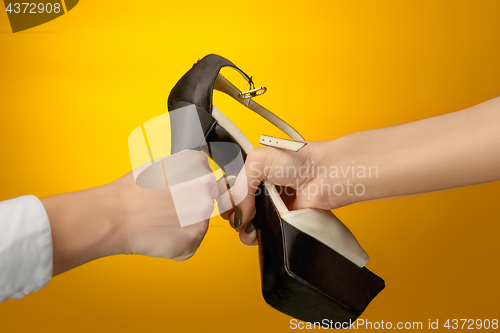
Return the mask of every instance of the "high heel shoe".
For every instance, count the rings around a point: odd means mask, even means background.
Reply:
[[[385,286],[384,281],[364,267],[369,258],[350,231],[331,212],[314,209],[288,211],[274,185],[264,180],[256,197],[256,215],[252,222],[257,231],[262,282],[262,291],[265,301],[279,311],[301,320],[346,328],[359,317],[369,303]],[[168,99],[168,108],[171,114],[172,154],[187,148],[205,150],[218,165],[227,165],[239,151],[214,154],[207,146],[212,142],[230,142],[242,148],[244,157],[254,148],[243,133],[221,112],[213,106],[212,99],[213,88],[225,93],[277,126],[293,140],[304,141],[302,137],[293,127],[251,99],[265,92],[265,88],[255,88],[250,77],[225,58],[212,54],[196,62],[193,66],[178,82],[172,90]],[[251,87],[249,91],[241,92],[218,72],[223,66],[238,70]],[[284,149],[299,150],[296,142],[262,136],[261,142]],[[190,105],[195,105],[197,120],[190,119],[181,112],[171,112]],[[193,120],[201,124],[202,138],[193,139],[189,126]]]

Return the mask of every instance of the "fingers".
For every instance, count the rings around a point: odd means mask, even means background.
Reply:
[[[245,229],[246,227],[255,216],[256,212],[255,208],[254,207],[250,214],[246,215],[246,212],[242,211],[239,207],[236,207],[229,217],[229,222],[232,227],[238,232]]]
[[[201,244],[208,230],[209,220],[198,223],[184,227],[183,226],[181,231],[184,235],[179,236],[177,240],[184,239],[187,251],[171,259],[178,261],[183,261],[187,260],[193,256],[196,252]]]
[[[239,235],[239,237],[242,243],[249,246],[258,244],[257,239],[257,234],[253,224],[249,223],[244,229],[240,230]]]
[[[228,219],[231,226],[239,233],[240,239],[245,245],[253,245],[257,244],[257,237],[255,229],[250,221],[256,216],[255,203],[255,196],[261,182],[267,178],[272,171],[271,167],[275,157],[279,150],[268,147],[263,147],[252,150],[248,155],[244,167],[239,174],[230,190],[223,193],[218,200],[219,212],[224,219]]]
[[[236,179],[236,176],[232,175],[224,175],[224,176],[217,180],[218,190],[218,197],[222,196],[223,195],[228,191],[228,187],[230,188],[235,185],[234,184]]]
[[[235,208],[237,207],[242,211],[244,211],[243,217],[244,221],[248,221],[247,218],[253,213],[254,207],[254,196],[260,182],[260,180],[254,180],[257,184],[253,190],[249,193],[248,186],[248,177],[246,168],[243,168],[235,179],[233,178],[229,179],[230,190],[221,195],[218,200],[218,204],[219,212],[224,219],[231,219],[232,213],[234,216]],[[240,225],[237,221],[236,226]],[[240,221],[240,219],[238,218],[235,220]]]
[[[271,171],[272,163],[278,151],[276,149],[268,147],[263,147],[254,149],[248,154],[244,168],[239,174],[235,184],[235,188],[246,187],[246,191],[240,190],[241,192],[245,192],[249,195],[253,195],[257,190],[260,183],[268,177]],[[243,173],[244,171],[245,178],[243,178]]]
[[[191,254],[186,256],[182,256],[174,258],[172,258],[172,260],[179,261],[185,261],[191,258],[194,254],[194,253]]]
[[[217,181],[219,190],[219,196],[217,199],[218,210],[220,215],[225,219],[228,220],[230,215],[234,210],[235,205],[233,196],[231,190],[228,190],[228,186],[229,188],[233,187],[237,177],[233,175],[229,175],[221,178]]]
[[[268,170],[267,165],[272,162],[276,153],[276,149],[267,147],[253,149],[248,155],[244,167],[239,173],[234,185],[231,189],[233,195],[234,203],[240,212],[236,212],[236,208],[229,216],[230,222],[236,229],[243,227],[245,227],[254,215],[255,205],[255,195],[261,182],[266,179]]]

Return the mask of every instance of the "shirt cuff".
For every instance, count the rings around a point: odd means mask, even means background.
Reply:
[[[47,214],[43,205],[37,197],[30,195],[0,202],[0,303],[9,298],[21,298],[30,293],[38,291],[46,285],[52,277],[53,261],[53,253],[51,229]]]

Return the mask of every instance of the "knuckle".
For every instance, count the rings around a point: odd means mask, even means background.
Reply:
[[[211,173],[210,173],[197,178],[197,182],[196,180],[198,186],[202,187],[207,190],[211,190],[214,186],[217,186],[214,175]]]
[[[202,226],[197,226],[197,227],[193,229],[190,233],[190,246],[191,250],[195,250],[201,243],[205,235],[207,230]]]
[[[247,156],[247,162],[248,162],[252,163],[261,161],[264,158],[265,154],[265,150],[262,146],[262,148],[256,148],[250,151]]]
[[[209,217],[212,212],[214,208],[214,204],[213,200],[212,200],[206,199],[208,200],[204,200],[204,202],[199,205],[200,212],[205,216]]]

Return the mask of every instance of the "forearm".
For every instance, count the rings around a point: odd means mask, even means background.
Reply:
[[[335,144],[346,165],[351,159],[355,166],[376,167],[377,175],[372,173],[371,177],[362,179],[352,179],[352,183],[363,183],[366,187],[365,196],[346,198],[349,203],[385,197],[418,193],[492,181],[500,179],[500,97],[461,111],[422,120],[398,126],[356,133],[340,139]]]
[[[53,245],[53,272],[54,276],[90,261],[103,257],[120,253],[120,237],[119,228],[113,217],[113,212],[117,210],[113,203],[116,202],[114,188],[108,185],[86,190],[63,194],[46,198],[41,200],[47,212],[51,226]]]
[[[147,189],[137,186],[133,174],[130,172],[116,181],[96,188],[49,197],[41,200],[47,213],[51,227],[53,248],[53,276],[96,259],[117,254],[140,254],[178,260],[185,260],[192,256],[200,244],[208,228],[208,221],[202,221],[182,228],[169,189]],[[213,207],[213,200],[211,194],[216,184],[214,176],[212,183],[207,184],[206,179],[192,182],[188,191],[198,191],[204,193],[203,202],[191,203],[189,207],[179,206],[180,210],[192,209],[198,217],[201,210],[209,217]],[[195,179],[200,169],[209,170],[208,162],[204,154],[197,152],[198,157],[189,159],[188,163],[183,165],[183,172]],[[183,157],[191,152],[177,155],[178,159]],[[163,173],[160,178],[164,184]]]

